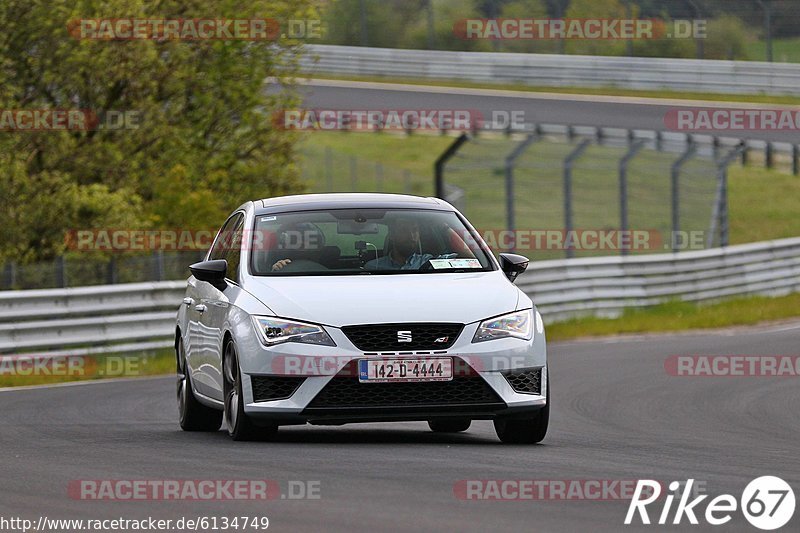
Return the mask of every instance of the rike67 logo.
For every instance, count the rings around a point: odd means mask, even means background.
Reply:
[[[780,478],[772,476],[762,476],[750,482],[744,490],[739,501],[731,494],[718,495],[706,503],[705,512],[701,512],[701,504],[709,495],[699,495],[690,501],[694,480],[690,479],[684,484],[677,481],[671,482],[658,517],[654,517],[660,525],[680,525],[684,517],[691,525],[699,525],[698,515],[705,519],[706,523],[715,526],[722,525],[731,521],[738,508],[751,525],[762,530],[775,530],[787,524],[791,519],[795,510],[795,495],[789,484]],[[651,518],[648,512],[648,506],[655,503],[662,495],[662,484],[653,480],[639,480],[637,485],[624,522],[627,526],[634,523],[637,515],[642,524],[651,524]],[[673,514],[672,506],[677,497],[678,501]],[[685,485],[684,489],[679,493],[680,488]]]

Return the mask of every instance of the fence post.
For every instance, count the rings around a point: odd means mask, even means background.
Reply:
[[[327,192],[332,192],[333,188],[332,163],[332,152],[330,146],[325,146],[325,166],[326,184]]]
[[[356,156],[350,156],[350,169],[351,187],[351,191],[354,192],[357,190],[357,160]]]
[[[107,282],[110,284],[115,284],[118,282],[116,256],[112,255],[107,266]]]
[[[626,154],[621,159],[619,165],[619,183],[620,205],[620,220],[621,232],[625,235],[629,228],[628,209],[627,171],[629,163],[635,156],[645,145],[646,140],[638,140],[633,143]],[[621,255],[627,255],[628,251],[626,247],[622,246],[620,250]]]
[[[589,139],[584,139],[573,151],[568,154],[564,161],[563,187],[564,201],[565,232],[566,236],[565,241],[569,238],[569,234],[573,228],[572,197],[572,171],[574,162],[585,150],[591,142]],[[566,258],[572,258],[575,252],[571,246],[566,246]]]
[[[720,240],[720,247],[726,247],[729,243],[728,191],[727,180],[727,170],[729,165],[740,155],[740,151],[744,148],[744,143],[741,143],[731,150],[718,164],[718,177],[717,196],[714,209],[712,214],[711,227],[706,242],[708,248],[713,242],[713,236],[716,231],[715,225],[717,219],[719,220]]]
[[[539,139],[535,134],[531,133],[522,141],[516,146],[512,150],[506,157],[505,162],[505,181],[506,203],[507,227],[508,231],[513,232],[515,229],[514,204],[514,179],[513,172],[516,161],[532,143]],[[512,242],[511,251],[514,252],[516,248],[515,237]]]
[[[749,154],[748,150],[747,141],[743,139],[742,144],[743,142],[743,148],[741,154],[741,165],[744,166],[748,165],[749,161]]]
[[[13,289],[16,284],[16,271],[17,273],[16,264],[14,261],[10,261],[5,264],[4,270],[5,286],[8,289]]]
[[[67,286],[66,279],[67,278],[66,271],[66,266],[65,259],[63,255],[56,257],[55,264],[55,276],[56,286],[60,288],[64,288]]]
[[[154,273],[155,281],[162,281],[164,278],[164,265],[163,250],[156,250],[153,255],[154,267]]]
[[[671,238],[672,252],[675,253],[679,252],[678,245],[678,233],[680,230],[680,222],[679,181],[679,177],[683,166],[695,153],[697,149],[696,145],[693,141],[692,137],[689,137],[687,147],[683,154],[674,162],[671,168],[671,217],[672,221]]]
[[[769,170],[774,168],[774,150],[772,142],[766,141],[765,157],[766,159],[766,166]]]
[[[800,147],[796,144],[792,144],[792,170],[794,176],[800,175]]]
[[[447,162],[470,137],[466,134],[462,133],[437,159],[434,164],[434,185],[436,198],[445,199],[444,182],[444,167]]]

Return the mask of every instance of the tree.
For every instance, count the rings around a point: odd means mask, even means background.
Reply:
[[[297,105],[294,87],[300,43],[283,39],[272,42],[240,40],[168,41],[144,40],[118,41],[77,39],[69,34],[70,20],[93,18],[190,18],[274,19],[278,21],[317,17],[306,0],[218,0],[212,3],[196,0],[3,0],[0,7],[0,109],[56,109],[87,110],[100,116],[132,111],[139,120],[138,128],[59,131],[0,131],[0,193],[7,203],[0,215],[0,259],[32,260],[49,258],[63,251],[65,231],[72,228],[115,227],[203,227],[220,223],[226,214],[244,200],[300,190],[293,147],[294,135],[276,128],[270,120],[272,111]],[[265,94],[264,79],[276,79],[278,89]]]
[[[503,19],[545,19],[549,17],[546,4],[543,0],[511,0],[502,6],[500,16]],[[553,53],[557,51],[557,44],[551,40],[529,40],[522,39],[518,40],[510,40],[502,42],[502,51],[513,52]]]
[[[628,19],[626,8],[620,0],[571,0],[564,16],[568,19]],[[623,55],[626,45],[624,41],[607,39],[597,40],[568,40],[566,46],[567,52],[573,54],[604,55]],[[634,19],[637,13],[633,13]]]

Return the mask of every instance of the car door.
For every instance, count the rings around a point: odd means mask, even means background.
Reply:
[[[218,391],[218,366],[215,362],[215,344],[219,342],[219,333],[213,329],[210,309],[214,310],[222,292],[209,283],[192,278],[190,281],[191,301],[187,300],[187,314],[189,326],[189,343],[191,350],[187,352],[187,359],[196,391],[201,394],[215,399],[222,400],[221,392]],[[228,218],[219,231],[205,260],[218,259],[224,259],[227,253],[231,235],[242,214],[237,212]]]
[[[199,301],[195,307],[198,314],[198,331],[202,346],[200,350],[202,362],[198,379],[202,381],[202,390],[198,390],[202,394],[218,400],[223,400],[222,358],[224,327],[233,293],[238,290],[239,277],[238,273],[245,214],[238,212],[230,217],[217,239],[220,245],[213,246],[209,259],[225,259],[228,263],[226,288],[222,291],[206,282],[199,282],[198,287]]]

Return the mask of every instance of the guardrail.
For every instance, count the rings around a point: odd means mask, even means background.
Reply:
[[[518,279],[517,285],[532,297],[548,322],[588,314],[616,316],[625,308],[647,306],[672,299],[702,301],[737,295],[777,295],[800,291],[800,238],[787,239],[676,254],[604,257],[532,262],[529,270]],[[127,352],[172,346],[175,315],[184,292],[185,281],[171,281],[76,288],[0,292],[0,354],[31,352],[42,355]]]
[[[324,45],[307,45],[309,53],[300,59],[300,66],[307,72],[362,76],[421,78],[445,80],[449,79],[496,83],[520,83],[538,86],[602,87],[613,86],[631,89],[667,89],[671,90],[747,94],[762,93],[796,95],[800,94],[800,65],[762,62],[657,58],[619,57],[516,53],[434,51]]]
[[[627,307],[643,307],[674,299],[693,301],[705,301],[731,296],[757,295],[780,295],[800,291],[800,238],[787,239],[674,254],[605,257],[533,262],[527,271],[517,280],[517,285],[532,297],[546,319],[551,321],[582,315],[617,316]]]
[[[175,316],[186,286],[186,281],[166,281],[73,288],[0,292],[0,353],[33,352],[39,354],[81,354],[136,351],[172,346]]]

